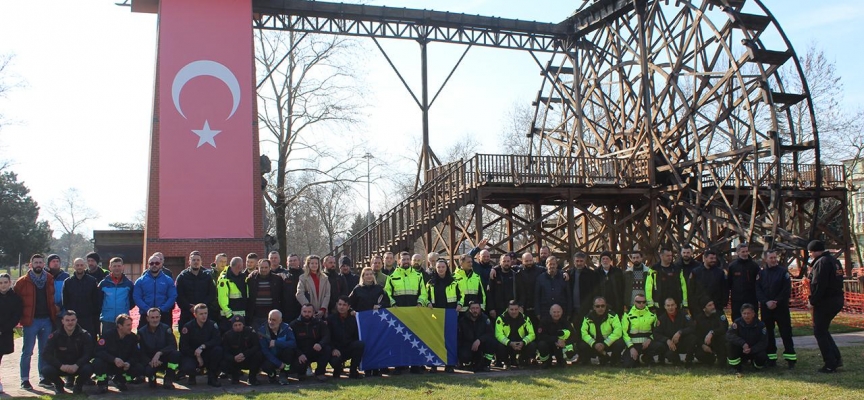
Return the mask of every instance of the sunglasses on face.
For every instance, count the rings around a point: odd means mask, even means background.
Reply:
[[[594,305],[594,308],[606,308],[606,305]]]
[[[149,265],[152,266],[157,266],[162,264],[159,262],[149,262]]]
[[[636,300],[635,303],[638,304],[644,304],[648,301],[640,301]]]

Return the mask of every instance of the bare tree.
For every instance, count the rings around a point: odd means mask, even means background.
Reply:
[[[259,118],[265,133],[261,143],[274,145],[277,153],[274,171],[268,175],[269,183],[264,196],[273,213],[272,220],[278,247],[284,260],[287,250],[289,209],[307,190],[320,185],[358,180],[363,177],[355,172],[364,160],[358,146],[349,146],[346,150],[337,146],[345,141],[345,134],[338,138],[327,138],[321,135],[323,128],[339,127],[345,130],[358,122],[362,106],[355,65],[348,66],[347,58],[354,43],[342,36],[327,36],[293,32],[273,32],[260,30],[255,32],[258,79]],[[294,183],[298,174],[305,174],[313,177],[301,185]]]
[[[504,128],[500,137],[501,145],[501,150],[503,154],[518,154],[523,155],[529,153],[532,139],[527,136],[531,130],[534,110],[529,103],[521,102],[514,102],[511,109],[504,114]]]
[[[9,79],[9,68],[12,58],[12,54],[8,54],[4,55],[0,55],[0,99],[6,96],[10,90],[17,86],[17,84]],[[2,113],[0,113],[0,127],[2,127],[5,121],[5,119]]]
[[[69,241],[67,248],[72,249],[74,244],[72,242],[83,226],[88,222],[99,217],[98,213],[87,206],[76,188],[70,188],[63,192],[60,198],[54,200],[47,206],[47,210],[52,219],[60,226],[60,231],[66,235]],[[68,266],[71,262],[71,253],[68,253],[66,263]]]
[[[130,222],[115,222],[108,224],[112,229],[121,230],[143,230],[145,227],[146,212],[143,209],[136,212],[134,219]]]
[[[350,213],[347,207],[345,207],[346,198],[349,191],[348,185],[341,182],[336,182],[329,184],[316,186],[308,191],[304,197],[305,200],[317,216],[327,240],[328,249],[333,250],[336,239],[343,236],[347,231]]]

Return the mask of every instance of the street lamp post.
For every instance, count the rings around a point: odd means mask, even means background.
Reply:
[[[367,160],[367,214],[366,219],[367,221],[367,225],[371,225],[372,221],[371,206],[371,169],[370,165],[371,159],[375,157],[370,153],[368,152],[362,157]]]

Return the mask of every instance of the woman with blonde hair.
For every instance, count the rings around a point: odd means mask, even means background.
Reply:
[[[304,272],[301,276],[298,283],[296,297],[300,304],[312,304],[316,311],[315,318],[325,318],[330,298],[330,284],[327,275],[321,268],[321,258],[316,255],[310,255],[306,257],[304,264]]]
[[[383,282],[377,282],[376,274],[372,267],[365,267],[361,272],[361,277],[360,282],[352,291],[349,296],[349,302],[351,309],[358,312],[390,307],[389,298],[383,290]]]

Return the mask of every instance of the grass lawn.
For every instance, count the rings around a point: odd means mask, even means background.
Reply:
[[[781,368],[758,372],[747,366],[741,376],[728,374],[725,368],[696,366],[690,369],[669,366],[627,370],[596,366],[588,368],[571,366],[565,369],[541,370],[537,369],[481,374],[426,374],[419,376],[406,375],[389,378],[368,378],[362,381],[341,380],[337,383],[305,384],[286,388],[264,385],[256,392],[233,394],[213,393],[171,397],[198,398],[212,398],[219,400],[303,398],[348,399],[467,399],[486,398],[509,399],[536,398],[646,399],[793,399],[864,399],[864,383],[860,372],[864,367],[864,346],[843,348],[845,366],[841,373],[826,375],[813,372],[822,364],[816,350],[803,350],[799,352],[798,369],[791,371]],[[226,384],[222,388],[230,390],[231,386]]]

